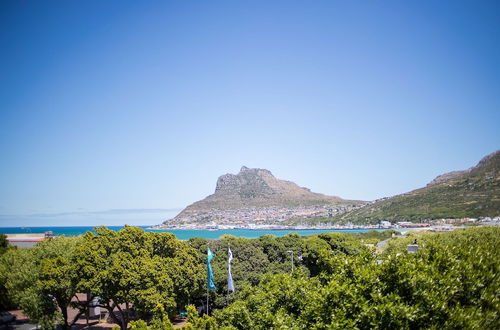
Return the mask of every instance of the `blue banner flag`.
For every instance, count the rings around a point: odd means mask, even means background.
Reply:
[[[207,250],[207,271],[208,285],[208,289],[213,290],[217,289],[216,288],[214,281],[213,273],[211,265],[211,263],[210,263],[212,259],[215,256],[211,251],[209,247]]]

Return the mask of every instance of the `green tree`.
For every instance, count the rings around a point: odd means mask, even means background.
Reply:
[[[78,238],[68,237],[59,237],[39,243],[32,251],[39,261],[38,268],[39,274],[39,278],[36,284],[43,295],[51,297],[57,305],[62,315],[62,325],[64,329],[69,329],[77,320],[80,315],[85,312],[86,305],[81,303],[72,303],[72,299],[76,297],[78,276],[72,263],[73,255],[76,247],[82,241]],[[68,320],[68,308],[79,308],[79,311],[72,320]]]
[[[198,255],[194,249],[190,247],[187,243],[176,239],[174,235],[170,233],[148,233],[152,239],[153,255],[157,255],[163,258],[166,265],[164,269],[172,280],[174,284],[174,291],[177,308],[183,308],[190,303],[190,300],[202,294],[205,288],[204,284],[205,278],[205,269],[199,259]]]
[[[10,244],[9,243],[5,234],[1,234],[0,232],[0,255],[1,255],[6,252]]]
[[[43,292],[37,284],[40,277],[38,266],[39,261],[36,256],[33,249],[11,249],[1,257],[2,261],[0,264],[0,272],[6,287],[8,296],[16,307],[20,308],[32,321],[41,325],[43,329],[48,329],[52,328],[57,316],[57,306],[53,299]]]
[[[218,328],[216,321],[213,317],[211,317],[206,314],[200,317],[197,312],[195,307],[192,305],[187,306],[188,320],[188,324],[182,328],[188,330],[194,329],[199,330],[213,330]]]
[[[0,311],[8,309],[14,307],[12,301],[9,296],[7,291],[6,284],[7,273],[9,269],[5,263],[4,259],[2,257],[11,247],[7,239],[7,236],[3,234],[0,234]]]
[[[122,329],[126,329],[131,317],[132,308],[142,318],[146,320],[157,318],[162,319],[175,314],[177,307],[182,307],[185,302],[189,300],[192,293],[200,290],[200,283],[203,276],[203,267],[197,263],[196,252],[188,247],[186,243],[178,241],[172,234],[145,233],[142,229],[134,227],[128,227],[116,233],[104,227],[95,228],[96,234],[88,232],[83,238],[83,243],[77,249],[74,260],[80,279],[78,287],[82,292],[89,292],[100,298],[100,306],[108,310],[111,317]],[[113,316],[116,309],[121,317]]]
[[[151,320],[151,325],[148,325],[146,321],[142,320],[131,321],[130,323],[131,329],[142,330],[173,330],[174,328],[172,324],[168,318],[153,318],[152,322]]]
[[[10,249],[0,257],[0,282],[4,284],[5,290],[5,297],[17,307],[21,308],[33,321],[40,324],[45,328],[52,328],[54,323],[59,321],[59,309],[62,316],[63,327],[68,328],[75,320],[71,322],[67,319],[67,309],[76,292],[74,280],[74,274],[70,266],[70,259],[75,247],[78,243],[78,239],[74,238],[59,237],[38,243],[35,247],[28,249]]]

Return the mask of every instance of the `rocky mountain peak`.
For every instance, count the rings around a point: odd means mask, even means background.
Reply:
[[[266,169],[256,168],[249,168],[245,166],[242,166],[238,175],[251,174],[265,174],[270,175],[274,177],[270,171]]]
[[[270,171],[256,168],[249,168],[243,165],[239,173],[235,175],[233,174],[226,174],[219,177],[216,184],[215,194],[236,194],[252,196],[265,196],[274,193],[267,183],[266,179],[276,180]]]
[[[255,168],[249,168],[243,165],[237,174],[224,174],[217,179],[215,191],[212,195],[190,205],[179,214],[175,219],[179,219],[189,214],[226,210],[266,208],[271,207],[285,208],[302,207],[322,207],[328,205],[360,204],[360,201],[347,201],[335,196],[328,196],[321,194],[311,192],[309,189],[301,187],[292,182],[278,179],[267,169]]]

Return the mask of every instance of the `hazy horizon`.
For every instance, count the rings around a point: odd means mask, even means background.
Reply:
[[[10,214],[0,214],[0,227],[24,227],[47,226],[81,226],[118,225],[155,225],[173,217],[183,209],[179,208],[177,209],[121,209],[97,210],[80,210],[56,213]],[[19,221],[25,224],[18,225]]]
[[[389,1],[385,2],[299,1],[210,2],[64,1],[1,1],[0,5],[0,106],[0,226],[95,225],[99,224],[120,225],[137,218],[135,225],[154,224],[176,215],[182,208],[213,193],[218,175],[238,172],[241,166],[267,168],[279,179],[288,180],[316,192],[348,199],[371,200],[399,194],[424,186],[438,175],[475,166],[483,156],[500,149],[500,67],[499,63],[500,2],[494,1]]]

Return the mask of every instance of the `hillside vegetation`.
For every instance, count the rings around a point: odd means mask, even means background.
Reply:
[[[375,223],[381,220],[398,220],[419,221],[423,219],[496,217],[500,215],[500,150],[485,157],[475,166],[465,171],[454,172],[439,176],[426,187],[373,203],[339,216],[334,220],[342,222],[365,223]]]

